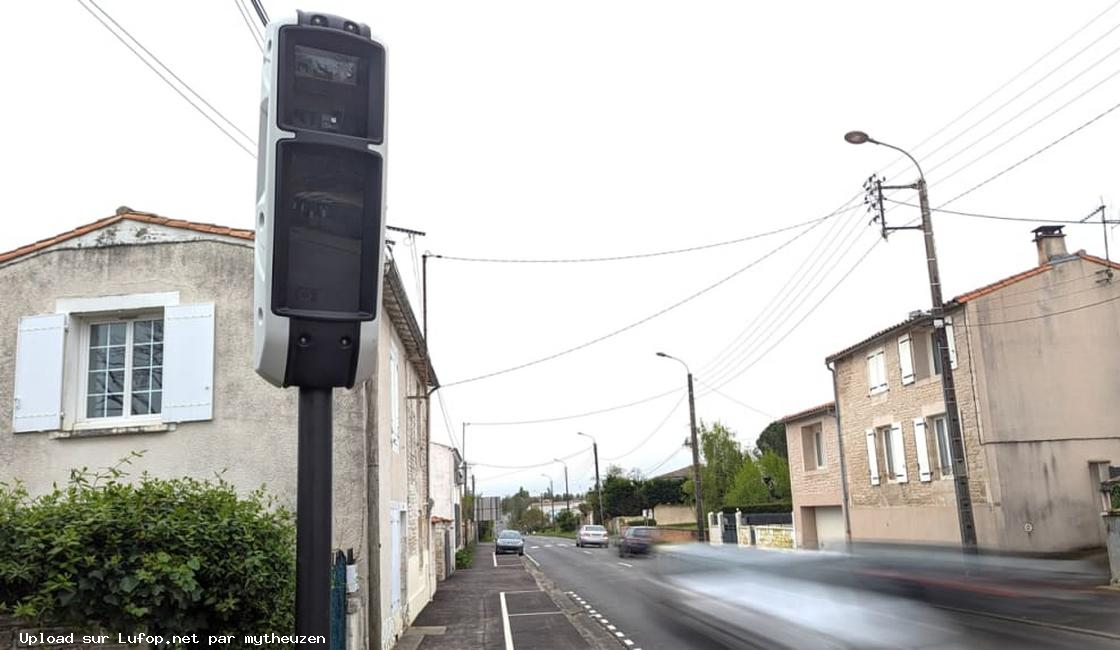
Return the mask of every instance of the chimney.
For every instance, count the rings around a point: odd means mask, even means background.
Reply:
[[[1038,253],[1039,265],[1044,265],[1056,259],[1068,257],[1062,225],[1045,225],[1032,230]]]

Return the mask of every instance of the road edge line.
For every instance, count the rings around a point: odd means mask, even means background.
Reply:
[[[506,599],[506,592],[500,592],[500,600],[503,623],[503,631],[505,643],[505,650],[514,650],[512,635]]]
[[[1082,628],[1024,618],[940,605],[933,605],[935,608],[963,614],[1029,625],[1062,631],[1070,633],[1087,635],[1114,640],[1120,640],[1120,634],[1113,633],[1087,628]]]
[[[534,563],[537,567],[541,566],[539,562],[529,554],[525,552],[525,557],[526,557]]]

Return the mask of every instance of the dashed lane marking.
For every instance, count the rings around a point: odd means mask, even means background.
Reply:
[[[536,565],[539,567],[540,565],[539,561],[538,561],[530,555],[526,553],[525,556],[526,557]]]
[[[584,550],[583,553],[589,555],[589,556],[593,554],[589,551]]]
[[[631,564],[626,563],[622,562],[618,562],[619,565],[629,568],[633,568],[633,565]]]

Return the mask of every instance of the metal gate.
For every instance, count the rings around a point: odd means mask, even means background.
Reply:
[[[736,518],[734,514],[721,513],[720,518],[722,525],[722,541],[726,544],[738,544]]]

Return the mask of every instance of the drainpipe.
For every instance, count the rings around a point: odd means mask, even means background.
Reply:
[[[844,518],[846,544],[850,550],[852,538],[850,514],[850,501],[846,471],[846,464],[842,431],[836,370],[832,363],[826,360],[826,366],[831,373],[834,396],[834,415],[837,432],[837,437],[839,453],[840,474],[842,493],[842,510]]]

